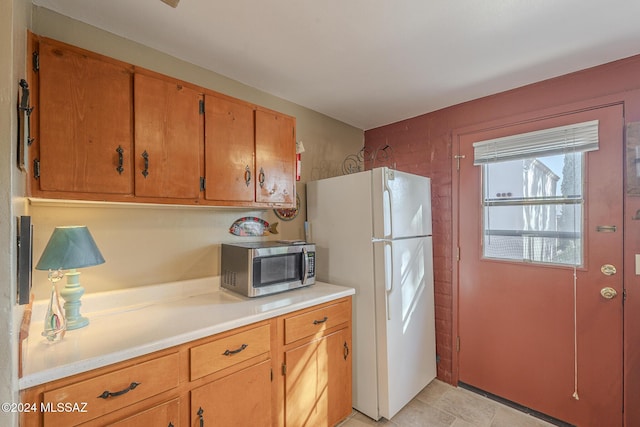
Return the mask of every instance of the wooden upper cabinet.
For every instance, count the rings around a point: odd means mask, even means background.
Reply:
[[[253,108],[248,104],[223,97],[205,94],[205,175],[206,179],[205,200],[253,202],[254,198],[255,179],[254,158],[254,119]]]
[[[78,49],[72,49],[65,45],[42,40],[39,44],[39,103],[38,107],[39,123],[39,189],[45,191],[92,193],[131,194],[133,189],[132,156],[133,125],[132,120],[132,75],[130,67]]]
[[[32,76],[34,91],[33,135],[35,140],[29,151],[33,173],[30,183],[30,196],[126,202],[169,203],[256,207],[295,207],[295,118],[104,56],[53,40],[35,36],[32,42],[39,52],[39,70]]]
[[[200,112],[201,92],[177,82],[136,73],[134,83],[135,143],[135,196],[166,198],[197,199],[200,193],[201,163],[201,151],[203,136],[203,118]]]
[[[257,184],[256,189],[256,202],[277,205],[293,206],[295,202],[295,118],[268,111],[257,109],[255,113],[255,122],[256,130],[255,143]]]

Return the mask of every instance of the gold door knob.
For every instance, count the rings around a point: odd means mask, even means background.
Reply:
[[[614,289],[610,287],[604,287],[606,288],[602,288],[600,292],[603,298],[608,299],[612,299],[616,297],[617,295],[617,291]]]

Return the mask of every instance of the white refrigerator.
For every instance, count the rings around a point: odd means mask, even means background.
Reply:
[[[436,377],[436,369],[430,179],[385,168],[377,168],[372,170],[307,183],[307,217],[309,225],[308,239],[316,244],[316,276],[319,280],[355,288],[356,293],[353,299],[353,408],[376,420],[382,417],[390,419]]]

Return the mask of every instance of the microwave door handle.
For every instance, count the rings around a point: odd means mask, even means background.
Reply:
[[[302,284],[304,285],[306,283],[308,276],[309,265],[309,261],[308,257],[307,250],[306,248],[302,248],[303,264],[303,271],[301,283]]]

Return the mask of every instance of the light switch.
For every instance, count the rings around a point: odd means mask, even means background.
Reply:
[[[640,254],[635,254],[635,273],[636,275],[640,275]]]

